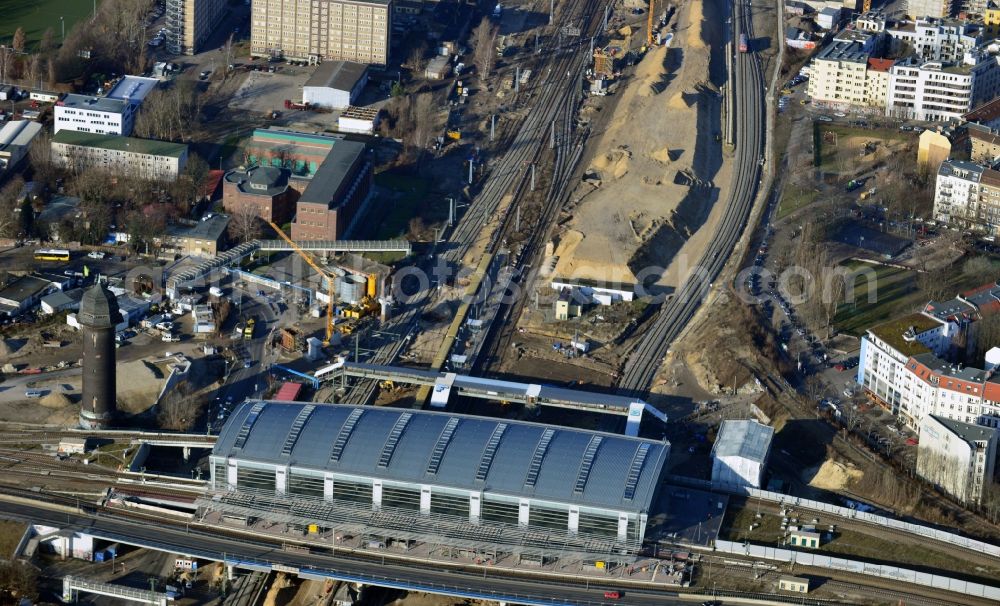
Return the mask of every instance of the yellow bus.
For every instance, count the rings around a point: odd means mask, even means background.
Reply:
[[[38,261],[70,261],[70,254],[68,250],[62,249],[39,249],[34,252],[34,259]]]

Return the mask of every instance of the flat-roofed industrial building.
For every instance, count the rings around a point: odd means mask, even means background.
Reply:
[[[212,507],[228,513],[303,525],[312,524],[390,538],[445,544],[489,543],[497,551],[524,553],[535,549],[556,552],[635,554],[643,540],[650,508],[662,479],[670,443],[519,421],[426,411],[249,400],[236,408],[221,432],[211,455]]]

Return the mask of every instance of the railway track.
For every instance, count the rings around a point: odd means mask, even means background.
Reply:
[[[619,392],[642,396],[648,392],[671,345],[694,315],[724,267],[749,219],[759,187],[765,138],[764,128],[765,124],[762,69],[756,53],[736,53],[734,111],[736,118],[736,164],[724,215],[712,241],[700,260],[696,270],[689,275],[673,297],[663,303],[645,334],[630,355],[617,385]],[[750,2],[740,0],[734,13],[735,40],[741,32],[753,37]]]
[[[582,34],[578,39],[563,46],[559,37],[550,35],[541,53],[529,60],[535,81],[531,106],[522,122],[515,126],[516,132],[506,150],[487,170],[481,188],[448,237],[446,250],[439,256],[452,267],[459,267],[477,240],[483,237],[488,239],[482,254],[494,254],[501,244],[530,177],[530,169],[544,154],[554,128],[557,141],[554,169],[555,173],[566,172],[565,161],[559,155],[571,135],[574,100],[580,96],[579,77],[587,59],[582,41],[599,28],[598,16],[603,16],[602,0],[586,0],[578,3],[564,3],[558,12],[553,31],[570,24],[577,25],[583,21]],[[416,294],[403,312],[380,332],[393,335],[373,351],[368,361],[377,364],[390,364],[395,361],[417,326],[419,318],[433,301],[429,288]],[[355,404],[372,403],[377,392],[377,382],[360,380],[339,401]],[[503,213],[496,217],[506,196],[513,197]],[[484,233],[493,220],[490,233]]]

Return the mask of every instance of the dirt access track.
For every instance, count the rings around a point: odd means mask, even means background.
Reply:
[[[714,140],[721,131],[722,97],[717,93],[725,82],[725,4],[720,0],[687,0],[678,7],[674,40],[670,48],[660,46],[648,52],[619,86],[613,112],[602,129],[594,115],[597,135],[588,150],[587,182],[581,183],[572,199],[582,199],[556,241],[556,276],[634,284],[638,273],[666,287],[677,287],[687,270],[699,261],[723,209],[716,202],[724,195],[718,184],[729,184],[730,178],[721,142]]]

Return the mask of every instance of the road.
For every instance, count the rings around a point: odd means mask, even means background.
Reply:
[[[613,583],[589,586],[550,579],[509,578],[477,571],[473,573],[456,570],[442,570],[441,566],[386,562],[344,555],[311,554],[281,550],[278,546],[252,542],[248,540],[208,534],[146,520],[132,520],[104,515],[94,517],[55,510],[38,505],[3,501],[0,506],[6,517],[63,527],[71,525],[85,532],[91,532],[128,543],[140,542],[165,551],[230,562],[241,561],[264,565],[277,564],[386,587],[395,587],[453,596],[506,601],[519,604],[562,605],[594,605],[606,603],[602,598],[605,590],[617,590],[623,595],[614,604],[673,606],[693,603],[689,600],[674,599],[664,590],[625,589]]]
[[[724,216],[711,243],[699,263],[673,297],[664,303],[628,359],[617,387],[620,392],[640,396],[648,392],[671,345],[695,314],[728,260],[746,226],[760,186],[765,138],[765,94],[763,76],[759,60],[754,52],[742,53],[736,52],[734,60],[734,104],[736,148],[735,167]],[[750,1],[736,3],[734,14],[734,41],[742,31],[753,40]]]

